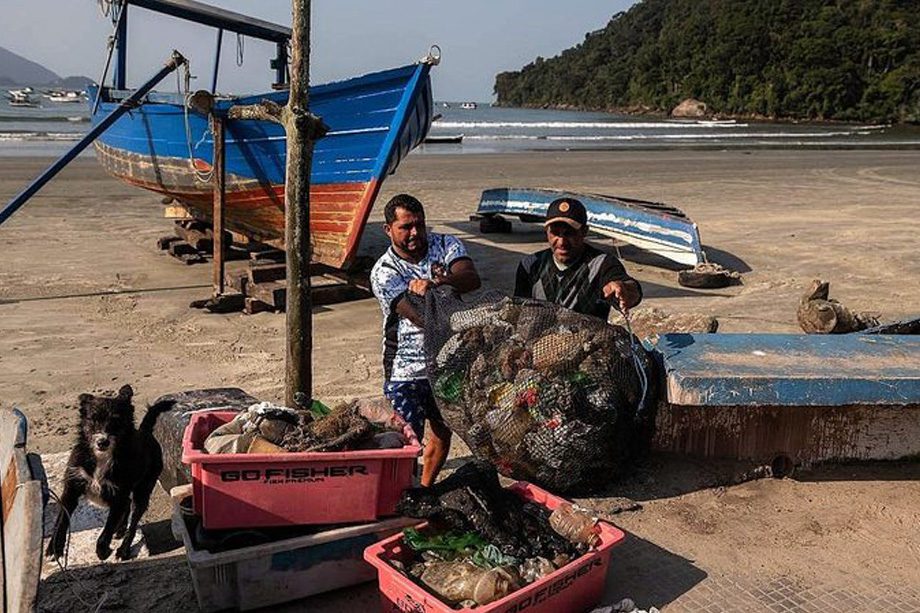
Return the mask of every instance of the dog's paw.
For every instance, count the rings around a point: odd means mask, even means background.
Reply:
[[[108,543],[101,542],[97,542],[96,547],[96,551],[97,557],[101,560],[105,560],[109,558],[112,552],[112,550]]]
[[[116,551],[115,555],[116,559],[124,561],[131,558],[131,543],[124,541],[119,547]]]

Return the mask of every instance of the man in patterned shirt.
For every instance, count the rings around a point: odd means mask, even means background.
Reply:
[[[579,200],[572,198],[559,198],[550,203],[544,225],[549,248],[524,258],[518,266],[515,283],[515,296],[549,301],[582,314],[593,315],[608,320],[611,301],[624,313],[638,304],[642,298],[642,286],[627,274],[621,262],[613,255],[599,250],[585,242],[588,229],[586,208]]]
[[[426,418],[431,426],[429,442],[424,447],[421,483],[425,487],[433,484],[447,457],[450,448],[451,432],[441,418],[426,374],[423,333],[419,315],[406,299],[408,293],[424,296],[428,289],[447,284],[462,293],[478,289],[481,284],[479,276],[462,243],[453,236],[426,232],[424,206],[415,198],[404,193],[392,198],[385,207],[385,231],[392,244],[371,270],[371,285],[383,311],[383,356],[385,380],[384,392],[396,411],[412,426],[419,439],[423,438]]]

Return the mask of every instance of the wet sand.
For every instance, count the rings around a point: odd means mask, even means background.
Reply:
[[[412,155],[385,184],[378,203],[401,191],[412,193],[424,202],[433,228],[464,239],[488,287],[510,290],[518,257],[542,246],[540,228],[515,222],[511,235],[482,235],[469,219],[483,188],[507,186],[542,187],[627,196],[676,204],[697,223],[709,258],[743,273],[744,285],[718,290],[689,290],[676,284],[676,267],[631,247],[620,248],[628,270],[644,284],[645,306],[715,315],[724,332],[799,332],[794,315],[799,296],[813,278],[829,279],[833,296],[854,310],[873,311],[886,321],[920,313],[920,188],[918,151],[752,151],[555,152],[506,155]],[[163,219],[158,196],[110,180],[91,158],[73,164],[0,229],[0,406],[18,406],[30,417],[30,446],[42,453],[66,451],[74,433],[77,394],[133,385],[139,403],[182,389],[236,385],[265,400],[280,400],[283,382],[283,315],[214,315],[187,308],[190,301],[210,295],[208,265],[186,266],[156,250],[155,239],[170,232],[171,222]],[[917,464],[833,470],[827,477],[753,482],[725,489],[706,489],[702,472],[676,488],[655,464],[644,470],[649,483],[625,492],[646,504],[642,511],[617,516],[617,522],[640,540],[715,577],[728,574],[762,580],[783,574],[810,586],[852,572],[902,585],[920,585],[920,550],[915,533],[920,521]],[[315,395],[326,401],[379,394],[382,383],[379,306],[371,299],[317,309],[314,318]],[[125,574],[125,593],[171,584],[157,606],[179,610],[193,598],[183,563],[174,550],[155,563],[163,571],[150,579],[131,572],[131,565],[84,571],[86,581],[107,581]],[[0,161],[0,201],[6,202],[51,160],[4,157]],[[676,593],[612,593],[635,598],[640,606],[670,604],[667,610],[691,610],[693,585]],[[372,588],[342,600],[334,595],[312,603],[333,610],[350,610],[374,601]],[[60,583],[49,601],[67,610],[69,590]],[[162,497],[146,519],[152,524],[167,517]],[[129,610],[142,604],[125,595],[124,604]],[[371,223],[383,219],[378,206]],[[610,248],[609,238],[595,243]]]

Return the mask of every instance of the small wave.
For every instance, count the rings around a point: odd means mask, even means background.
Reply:
[[[69,132],[65,133],[56,132],[52,133],[46,132],[0,132],[0,141],[76,141],[85,136],[81,133],[73,133]]]
[[[50,122],[89,122],[89,116],[29,116],[21,115],[17,116],[11,115],[0,115],[0,122],[7,122],[28,123],[39,122],[43,123]]]
[[[748,124],[730,123],[695,122],[669,121],[647,122],[526,122],[480,121],[476,122],[446,121],[437,121],[437,127],[457,129],[462,128],[468,129],[483,128],[517,128],[526,129],[531,128],[554,129],[607,129],[611,130],[632,129],[693,129],[731,128],[748,127]]]
[[[740,132],[736,133],[702,134],[647,134],[625,135],[490,135],[466,135],[464,140],[494,140],[498,141],[511,140],[577,141],[582,142],[678,140],[683,140],[762,139],[778,139],[848,137],[861,134],[869,134],[849,131],[837,131],[835,132],[791,133],[782,132],[766,133]]]
[[[536,140],[545,139],[546,137],[531,135],[522,135],[515,134],[511,135],[464,135],[464,140]]]

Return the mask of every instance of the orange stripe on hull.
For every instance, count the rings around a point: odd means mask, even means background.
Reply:
[[[310,187],[311,222],[310,227],[314,260],[338,268],[346,268],[355,257],[362,233],[380,186],[376,179],[365,183],[319,184]],[[153,173],[153,166],[134,159],[131,154],[109,148],[97,143],[97,153],[103,165],[109,173],[132,185],[170,196],[193,210],[196,215],[209,220],[212,216],[213,196],[208,183],[198,181],[190,171],[187,160],[160,160]],[[284,185],[261,185],[257,181],[227,176],[225,222],[228,228],[258,240],[282,247],[284,238]]]

